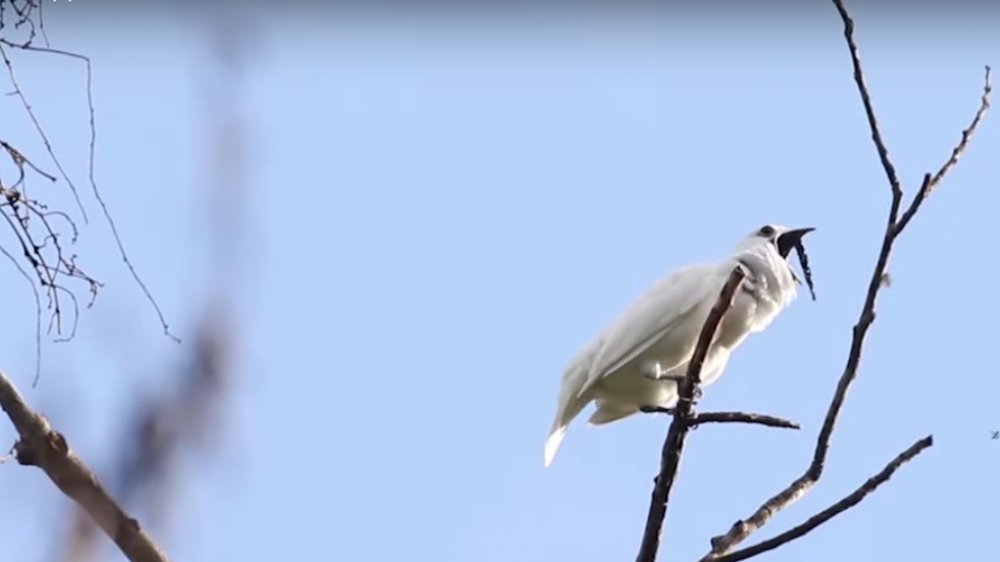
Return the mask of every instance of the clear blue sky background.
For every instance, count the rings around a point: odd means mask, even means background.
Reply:
[[[800,421],[800,433],[734,425],[699,428],[690,439],[668,515],[662,561],[692,560],[704,553],[709,540],[802,472],[842,368],[890,199],[853,82],[839,19],[831,3],[817,0],[775,14],[720,5],[709,11],[616,12],[520,17],[350,16],[296,6],[259,19],[244,101],[252,117],[251,236],[245,277],[232,281],[242,296],[240,373],[220,450],[187,459],[172,525],[155,530],[175,560],[610,561],[635,557],[667,418],[640,417],[597,429],[574,423],[552,468],[542,469],[542,454],[562,367],[575,351],[657,277],[685,263],[720,257],[748,230],[768,222],[818,227],[808,240],[819,300],[800,299],[765,333],[750,339],[702,401],[702,408],[767,412]],[[1000,510],[1000,442],[989,438],[1000,422],[994,327],[1000,124],[990,115],[964,158],[900,241],[856,385],[847,401],[821,485],[752,540],[763,539],[800,521],[851,491],[916,439],[933,432],[936,444],[860,506],[767,558],[771,561],[988,558]],[[187,338],[205,287],[202,92],[208,63],[207,19],[182,10],[110,12],[83,1],[46,6],[52,45],[92,56],[98,131],[97,176],[134,260],[180,335]],[[118,427],[137,393],[157,387],[185,353],[167,339],[115,253],[107,227],[95,219],[79,243],[80,260],[108,285],[70,344],[45,344],[40,387],[32,389],[33,304],[25,281],[8,265],[0,268],[5,298],[0,365],[64,432],[79,453],[101,471],[119,445]],[[988,29],[997,12],[974,7],[881,11],[853,2],[858,38],[885,135],[908,192],[942,163],[978,104],[984,64],[1000,65],[1000,37]],[[75,60],[20,54],[15,60],[21,81],[71,175],[86,191],[87,123],[83,68]],[[63,531],[67,503],[37,470],[0,466],[2,560],[44,560]],[[15,98],[3,99],[2,135],[44,163],[43,151]],[[14,442],[13,429],[0,422],[0,443]]]

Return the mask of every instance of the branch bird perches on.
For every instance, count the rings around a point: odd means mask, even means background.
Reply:
[[[891,204],[879,252],[859,317],[853,328],[848,356],[817,438],[811,462],[801,476],[765,502],[747,518],[737,521],[726,533],[712,538],[710,550],[699,562],[736,562],[770,551],[802,536],[839,514],[856,505],[893,475],[902,465],[933,445],[933,436],[929,435],[916,441],[852,493],[799,525],[772,538],[733,552],[735,547],[769,522],[776,513],[807,494],[818,482],[823,472],[830,441],[848,392],[858,373],[865,338],[875,318],[875,307],[879,291],[885,284],[889,259],[895,243],[927,198],[956,164],[990,107],[992,89],[991,68],[987,65],[978,109],[945,163],[935,172],[925,174],[919,188],[907,207],[903,210],[903,190],[882,135],[866,83],[854,34],[854,24],[842,0],[832,0],[844,26],[844,36],[852,62],[854,80],[862,102],[874,145],[889,185]],[[699,419],[706,422],[713,417],[729,418],[723,421],[749,421],[747,415],[693,414],[692,399],[697,390],[700,376],[699,352],[704,359],[704,350],[732,297],[724,291],[706,322],[700,340],[686,375],[678,385],[681,398],[670,413],[674,416],[661,453],[661,468],[656,480],[637,562],[655,562],[670,491],[675,479],[688,429]]]

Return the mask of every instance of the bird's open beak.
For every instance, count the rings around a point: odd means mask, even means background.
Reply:
[[[789,257],[790,252],[796,245],[800,244],[802,237],[806,234],[816,229],[812,227],[804,227],[806,228],[792,229],[788,230],[780,234],[776,240],[776,245],[780,255],[785,258]]]

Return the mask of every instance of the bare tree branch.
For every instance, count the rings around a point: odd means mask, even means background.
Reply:
[[[711,551],[702,558],[702,562],[717,560],[764,525],[779,511],[808,493],[822,475],[831,438],[848,391],[857,375],[866,335],[875,318],[875,307],[878,294],[882,286],[893,244],[917,211],[921,203],[937,183],[941,181],[967,147],[968,141],[988,109],[991,90],[989,66],[986,71],[986,78],[980,107],[968,129],[963,132],[961,141],[943,167],[934,176],[926,175],[916,196],[902,218],[900,212],[903,195],[898,178],[884,142],[865,81],[856,44],[853,36],[854,24],[841,0],[832,0],[844,24],[844,34],[854,69],[854,77],[866,114],[874,144],[887,177],[891,193],[891,204],[880,250],[858,321],[853,328],[850,349],[844,370],[840,378],[817,439],[812,461],[804,473],[784,489],[761,505],[750,517],[736,522],[727,533],[711,539]],[[925,445],[914,452],[911,457],[932,444],[929,438]]]
[[[28,407],[13,384],[0,371],[0,405],[7,414],[19,434],[14,450],[17,461],[23,465],[39,467],[63,493],[75,501],[118,546],[126,557],[133,562],[168,562],[168,558],[140,526],[137,520],[128,515],[102,486],[94,473],[71,450],[63,435],[53,429],[45,418]]]
[[[688,425],[697,426],[706,423],[740,423],[755,424],[778,428],[796,429],[800,429],[800,424],[781,418],[764,414],[737,412],[708,412],[695,414]]]
[[[844,27],[843,33],[849,50],[852,62],[854,79],[864,107],[872,138],[874,144],[894,198],[902,198],[901,184],[884,141],[866,83],[861,64],[859,51],[853,37],[854,29],[854,23],[841,0],[832,0],[842,20]]]
[[[685,439],[690,429],[693,416],[694,397],[700,385],[701,370],[711,342],[724,315],[730,307],[736,291],[746,276],[741,267],[735,267],[721,291],[717,301],[709,313],[700,333],[698,341],[687,370],[687,376],[678,383],[678,398],[671,424],[661,452],[661,468],[655,480],[643,537],[637,557],[637,562],[655,562],[670,492],[678,470]]]
[[[873,476],[852,493],[799,525],[772,538],[715,559],[714,562],[738,562],[775,549],[791,541],[801,537],[836,516],[861,502],[864,498],[882,484],[888,481],[897,470],[904,464],[915,457],[933,444],[933,437],[928,435],[912,445],[892,460],[877,474]]]

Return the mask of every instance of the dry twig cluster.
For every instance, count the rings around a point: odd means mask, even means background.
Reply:
[[[49,172],[0,134],[0,146],[12,165],[13,176],[9,179],[0,167],[0,212],[11,233],[14,243],[13,251],[0,243],[0,251],[28,282],[33,292],[37,311],[36,332],[36,384],[40,369],[43,297],[46,302],[44,308],[50,312],[47,334],[56,334],[56,341],[67,341],[75,336],[80,310],[77,292],[82,285],[90,294],[86,307],[92,306],[103,283],[84,272],[72,250],[82,231],[73,215],[78,213],[84,224],[90,224],[86,206],[75,183],[65,169],[18,79],[12,57],[13,52],[30,52],[70,58],[84,63],[86,70],[86,92],[90,129],[88,178],[92,195],[111,230],[120,257],[156,314],[165,334],[176,341],[157,302],[138,273],[125,249],[115,223],[96,181],[94,160],[97,136],[91,83],[92,71],[90,59],[83,55],[50,47],[46,32],[42,0],[0,0],[0,54],[11,90],[7,93],[17,100],[41,141],[52,165],[58,172],[58,176]],[[34,177],[52,185],[60,180],[68,186],[76,205],[75,213],[52,207],[53,194],[42,189],[39,195],[28,184]],[[63,322],[68,305],[73,319],[68,327]]]
[[[157,304],[139,277],[121,245],[114,223],[94,180],[94,150],[96,133],[90,87],[90,61],[84,56],[51,48],[46,34],[41,0],[0,0],[0,53],[11,89],[10,95],[17,99],[42,142],[53,166],[59,171],[59,177],[47,172],[8,140],[0,138],[0,146],[12,165],[13,176],[0,167],[0,215],[8,226],[16,249],[10,250],[0,242],[0,251],[30,284],[36,305],[36,384],[41,371],[41,355],[43,294],[51,314],[47,333],[57,335],[56,341],[67,341],[75,336],[80,310],[76,289],[81,282],[91,294],[87,307],[92,305],[102,284],[82,270],[71,250],[81,234],[78,224],[70,211],[53,208],[49,201],[54,197],[51,191],[30,188],[31,179],[40,178],[48,185],[64,180],[78,205],[76,211],[86,224],[89,220],[75,184],[64,169],[17,78],[11,52],[37,52],[70,57],[85,62],[87,69],[87,91],[91,131],[90,156],[90,181],[93,193],[113,231],[124,261],[156,310],[166,332],[167,328]],[[10,380],[0,371],[0,404],[18,432],[18,438],[11,451],[19,464],[38,467],[107,534],[131,561],[162,562],[168,559],[137,521],[126,512],[101,483],[97,477],[72,450],[63,435],[51,427],[47,419],[30,408]],[[67,330],[62,322],[67,303],[71,304],[72,322]]]
[[[235,324],[230,317],[235,307],[233,291],[226,281],[239,274],[233,252],[243,234],[240,198],[245,198],[246,166],[243,114],[230,107],[238,92],[228,90],[223,97],[212,91],[205,97],[213,102],[225,98],[225,107],[208,107],[212,157],[209,184],[212,189],[212,258],[217,265],[207,283],[213,289],[190,349],[175,392],[163,392],[138,402],[112,473],[104,485],[72,450],[64,436],[53,428],[44,416],[31,409],[7,377],[0,371],[0,402],[19,434],[11,455],[19,464],[38,467],[80,508],[72,510],[67,539],[59,545],[58,558],[78,562],[95,558],[102,530],[132,562],[167,562],[167,556],[125,506],[137,509],[137,497],[153,515],[164,510],[176,495],[170,488],[170,470],[182,457],[181,452],[210,436],[220,425],[214,417],[221,404],[230,374]],[[28,196],[28,178],[34,174],[53,184],[61,179],[37,166],[6,140],[0,139],[0,145],[13,162],[16,178],[9,182],[0,174],[0,211],[15,234],[26,262],[0,244],[0,250],[31,280],[28,269],[35,269],[39,285],[48,291],[53,326],[61,334],[61,297],[77,303],[72,290],[62,285],[72,278],[88,282],[93,297],[101,285],[77,268],[74,256],[65,253],[62,228],[72,234],[71,244],[80,233],[70,212],[50,210],[40,200]],[[86,63],[91,132],[89,177],[93,195],[109,224],[122,259],[158,315],[165,334],[174,339],[157,304],[137,274],[124,249],[111,216],[94,180],[94,110],[90,91],[91,69],[88,57],[51,48],[46,37],[41,0],[0,0],[0,53],[6,66],[15,98],[20,101],[59,174],[74,195],[84,224],[89,221],[75,185],[65,172],[17,81],[9,51],[32,51],[71,57]],[[212,75],[221,75],[226,88],[238,89],[238,65],[222,56]],[[38,337],[41,341],[41,296],[33,281],[39,316]],[[220,47],[232,56],[240,48],[229,41]],[[23,35],[15,41],[10,35],[17,31]],[[43,38],[44,47],[35,43]]]

